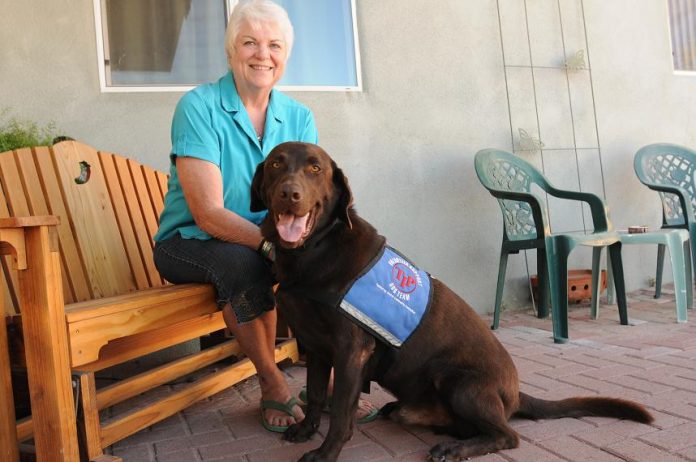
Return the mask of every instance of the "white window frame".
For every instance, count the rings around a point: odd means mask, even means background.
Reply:
[[[670,4],[669,0],[665,0],[665,5],[668,27],[667,26],[669,45],[670,43],[670,56],[671,68],[674,75],[681,76],[696,76],[696,70],[691,70],[675,69],[674,55],[673,38],[671,15]],[[693,32],[696,33],[696,28]]]
[[[129,93],[152,92],[185,92],[193,89],[196,85],[137,86],[108,86],[106,82],[105,51],[107,44],[103,32],[103,22],[106,18],[102,13],[102,0],[93,0],[95,29],[97,49],[97,60],[101,93]],[[320,92],[362,92],[362,79],[361,60],[357,24],[357,20],[355,0],[351,0],[351,8],[356,76],[356,86],[323,86],[301,85],[278,85],[276,88],[282,91],[292,92],[297,91]],[[239,0],[225,0],[227,11],[231,12]]]

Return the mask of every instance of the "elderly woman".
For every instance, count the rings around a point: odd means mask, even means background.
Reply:
[[[258,371],[262,395],[262,423],[270,431],[283,431],[291,424],[305,417],[274,360],[274,347],[277,317],[274,309],[273,282],[270,267],[273,249],[263,240],[258,226],[265,214],[250,212],[250,186],[256,165],[262,161],[273,147],[285,141],[317,142],[317,131],[312,113],[308,108],[273,89],[282,76],[293,43],[293,28],[284,9],[270,0],[253,0],[238,3],[231,15],[226,35],[226,49],[230,71],[216,82],[202,85],[185,94],[178,103],[172,120],[171,137],[172,142],[170,178],[159,230],[155,237],[155,263],[162,276],[172,283],[204,282],[213,284],[226,324]],[[375,414],[374,409],[363,403],[360,413],[370,416]]]

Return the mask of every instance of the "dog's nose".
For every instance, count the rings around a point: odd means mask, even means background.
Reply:
[[[300,189],[298,185],[294,184],[284,184],[281,188],[280,194],[282,199],[286,200],[290,200],[292,202],[299,202],[302,198],[302,194]]]

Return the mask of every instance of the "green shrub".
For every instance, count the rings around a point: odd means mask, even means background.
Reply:
[[[0,111],[0,152],[3,152],[25,147],[42,146],[51,145],[53,140],[57,135],[55,124],[52,122],[45,126],[40,126],[36,123],[32,121],[20,119],[13,117],[7,118],[8,110]]]

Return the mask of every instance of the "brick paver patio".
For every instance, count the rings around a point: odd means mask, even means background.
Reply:
[[[555,345],[552,340],[550,319],[537,319],[529,312],[504,313],[497,335],[511,353],[519,370],[522,390],[539,397],[554,399],[578,395],[604,395],[634,399],[648,406],[656,418],[652,426],[606,418],[563,419],[542,421],[512,420],[522,439],[520,448],[476,458],[480,461],[629,461],[652,462],[696,460],[696,322],[677,325],[673,297],[667,291],[660,300],[653,300],[651,291],[643,290],[629,294],[630,326],[619,326],[616,306],[602,305],[599,320],[590,320],[588,304],[577,305],[571,309],[569,345]],[[251,462],[295,461],[306,451],[318,446],[328,427],[328,416],[324,419],[319,434],[312,441],[297,445],[284,442],[279,435],[265,431],[259,423],[259,388],[256,379],[249,380],[112,446],[111,451],[128,462],[185,462],[208,461]],[[360,426],[341,454],[340,461],[427,461],[427,449],[444,438],[421,428],[404,428],[383,418],[372,423]],[[284,368],[293,391],[298,392],[305,381],[305,368],[297,366]],[[369,398],[378,406],[392,399],[374,383]]]

